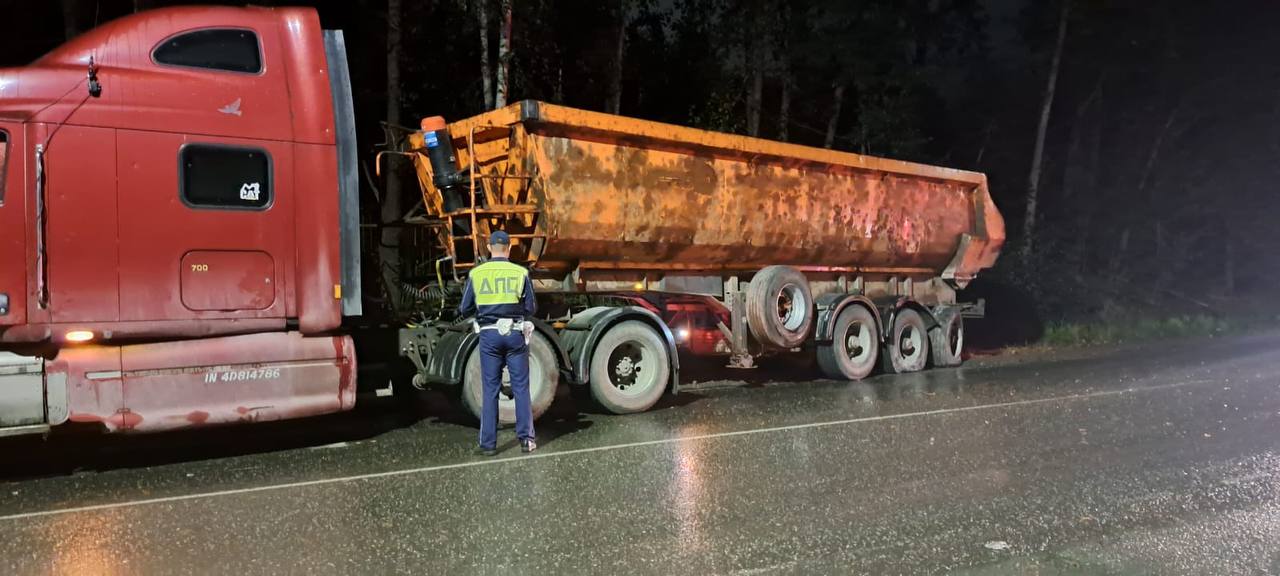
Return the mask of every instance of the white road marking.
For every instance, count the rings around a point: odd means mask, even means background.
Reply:
[[[217,491],[39,511],[0,516],[0,522],[176,502],[352,482],[466,468],[528,462],[534,460],[640,447],[818,428],[1014,407],[1088,399],[1178,388],[1215,382],[1208,380],[1132,388],[962,407],[857,418],[677,437],[550,452],[540,452],[514,457],[471,461],[406,469]]]

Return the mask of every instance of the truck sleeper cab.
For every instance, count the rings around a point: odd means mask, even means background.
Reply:
[[[0,434],[42,430],[66,422],[92,422],[114,431],[152,431],[207,424],[282,419],[349,409],[355,400],[355,363],[351,338],[338,332],[345,308],[358,307],[359,287],[343,279],[343,269],[359,262],[342,262],[340,205],[344,194],[355,195],[355,186],[340,173],[353,149],[349,123],[350,97],[341,34],[322,32],[315,11],[304,9],[198,7],[162,9],[121,18],[82,35],[26,67],[0,71],[0,123],[6,159],[0,211]]]

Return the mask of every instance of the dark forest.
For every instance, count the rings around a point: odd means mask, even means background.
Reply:
[[[1273,30],[1280,4],[1263,0],[1226,2],[1063,0],[335,0],[279,2],[317,6],[326,27],[346,30],[363,150],[371,155],[386,140],[380,122],[414,127],[424,115],[460,119],[513,100],[531,98],[645,119],[984,172],[1011,235],[998,269],[972,289],[979,296],[998,292],[1004,315],[1023,317],[1032,307],[1045,324],[1141,315],[1234,317],[1255,314],[1280,278],[1280,228],[1272,222],[1280,203],[1275,187],[1280,171],[1280,38]],[[6,0],[1,11],[16,31],[2,38],[4,66],[21,66],[80,32],[127,12],[178,3],[158,0],[63,0],[56,2]]]

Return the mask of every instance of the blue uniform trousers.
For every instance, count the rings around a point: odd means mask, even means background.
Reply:
[[[483,388],[479,443],[482,449],[496,449],[496,432],[498,421],[498,400],[502,384],[503,366],[507,368],[516,407],[516,435],[521,440],[534,440],[534,433],[529,384],[529,372],[528,347],[518,329],[504,336],[493,330],[482,330],[479,335],[479,348],[482,371]]]

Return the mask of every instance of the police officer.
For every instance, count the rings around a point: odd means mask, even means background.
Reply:
[[[482,371],[483,389],[479,445],[481,453],[489,457],[496,454],[496,432],[498,420],[498,397],[502,384],[503,367],[507,368],[516,406],[516,433],[524,453],[536,450],[529,385],[528,338],[534,326],[527,320],[536,312],[536,301],[532,282],[526,269],[509,261],[510,237],[505,231],[495,231],[490,236],[488,246],[491,259],[470,271],[457,312],[463,317],[474,316],[473,325],[479,332],[479,347]]]

